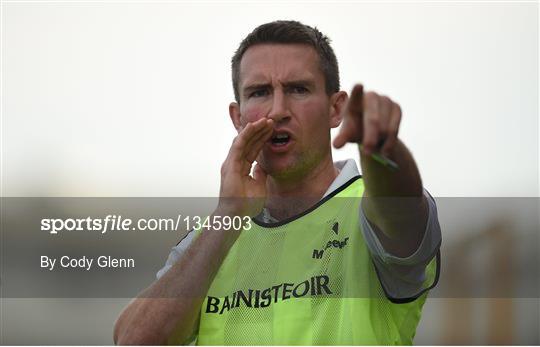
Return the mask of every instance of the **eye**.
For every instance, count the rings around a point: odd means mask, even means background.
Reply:
[[[260,97],[268,95],[268,93],[267,89],[257,89],[250,93],[249,96],[250,98],[255,97]]]
[[[295,94],[305,94],[309,92],[309,90],[305,87],[301,85],[296,85],[298,86],[292,86],[290,89],[291,92]]]

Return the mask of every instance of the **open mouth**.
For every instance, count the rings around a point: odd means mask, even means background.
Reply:
[[[290,138],[289,134],[285,133],[277,133],[272,136],[271,141],[272,145],[279,146],[283,146],[287,144],[290,140]]]

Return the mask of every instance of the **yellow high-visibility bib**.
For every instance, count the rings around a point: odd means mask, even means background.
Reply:
[[[197,343],[203,345],[363,345],[412,344],[428,289],[437,283],[439,255],[428,264],[423,291],[415,298],[392,300],[386,297],[362,234],[359,218],[359,204],[364,189],[363,180],[359,176],[354,178],[299,216],[277,223],[266,224],[262,223],[252,224],[251,230],[244,230],[228,253],[211,286],[202,307]]]

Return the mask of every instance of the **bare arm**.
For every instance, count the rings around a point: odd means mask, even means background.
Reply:
[[[402,257],[408,257],[419,247],[425,231],[428,215],[428,208],[419,173],[411,154],[402,142],[398,141],[388,157],[396,162],[400,168],[398,172],[393,172],[381,165],[365,154],[361,154],[362,169],[366,185],[366,189],[362,204],[366,217],[373,225],[379,239],[389,253]]]
[[[428,214],[427,202],[424,196],[420,175],[416,164],[408,149],[397,137],[401,116],[401,110],[399,106],[387,97],[378,95],[372,92],[364,94],[362,85],[358,85],[353,89],[344,114],[344,122],[340,133],[333,143],[337,147],[341,147],[347,142],[353,142],[364,145],[360,153],[362,169],[365,183],[365,192],[362,204],[366,217],[374,227],[381,242],[387,251],[401,257],[406,257],[412,254],[418,247],[422,239],[426,226]],[[379,149],[385,155],[398,164],[400,170],[392,171],[373,160],[370,155]]]
[[[208,230],[200,234],[177,263],[165,274],[144,291],[126,307],[117,320],[114,329],[114,344],[147,345],[164,344],[170,340],[188,343],[196,328],[202,303],[214,278],[229,250],[239,236],[239,231]],[[272,134],[272,120],[261,119],[257,122],[248,125],[241,131],[232,144],[229,154],[222,166],[221,175],[220,203],[214,215],[224,216],[245,215],[254,216],[263,208],[266,191],[266,175],[259,166],[255,168],[254,178],[249,175],[253,162],[265,143]],[[250,199],[261,197],[264,199]]]
[[[144,291],[124,310],[116,322],[114,336],[116,344],[142,345],[149,344],[164,344],[172,336],[175,340],[185,344],[195,330],[200,308],[210,285],[225,256],[237,237],[238,232],[203,232],[186,251],[182,257],[171,269]]]

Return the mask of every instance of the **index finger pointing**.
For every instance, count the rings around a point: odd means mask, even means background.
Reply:
[[[351,95],[348,104],[348,111],[354,116],[362,116],[363,112],[363,85],[359,84],[356,84],[351,92]]]

